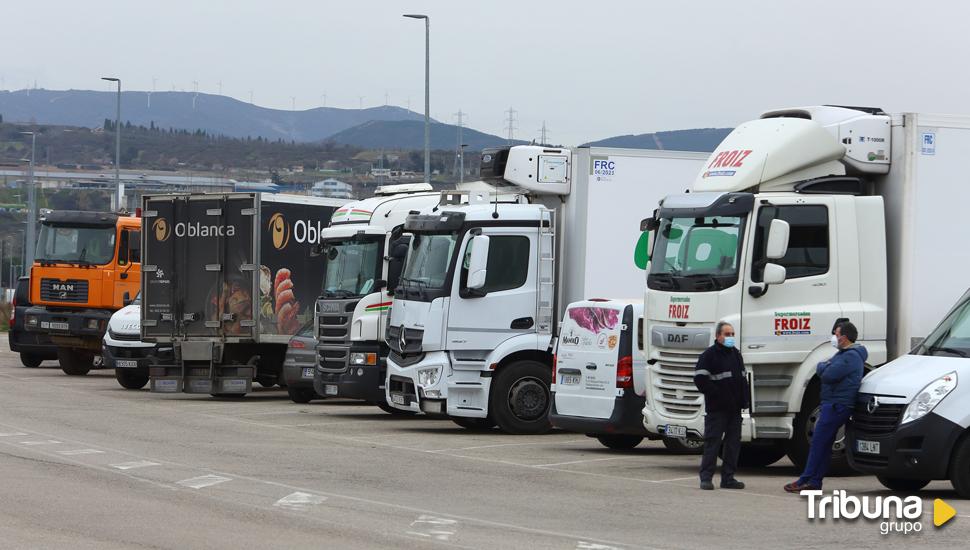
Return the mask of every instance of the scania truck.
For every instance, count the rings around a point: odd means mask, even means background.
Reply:
[[[656,230],[645,293],[646,341],[649,385],[643,423],[652,434],[700,439],[703,435],[703,398],[692,383],[697,356],[713,342],[715,324],[722,319],[734,325],[750,379],[752,409],[744,412],[742,460],[751,465],[768,465],[787,455],[798,465],[804,464],[819,409],[819,386],[815,366],[835,353],[828,340],[836,322],[848,319],[859,328],[859,342],[869,350],[868,370],[905,353],[930,331],[965,288],[970,255],[960,223],[970,198],[970,188],[961,182],[970,145],[970,117],[887,113],[877,108],[818,106],[770,111],[732,131],[699,170],[688,193],[668,195],[641,227]],[[838,467],[845,467],[844,436],[840,434],[833,450]]]
[[[24,313],[24,324],[27,331],[46,334],[57,348],[57,356],[62,370],[69,375],[85,375],[93,368],[101,350],[101,342],[111,315],[137,296],[140,279],[140,221],[137,217],[107,212],[52,211],[41,218],[35,258],[30,275],[30,307]]]
[[[207,393],[216,396],[241,396],[251,391],[253,380],[266,388],[283,382],[282,367],[288,341],[306,323],[312,321],[313,305],[320,292],[323,263],[311,261],[310,253],[334,211],[349,200],[254,193],[180,193],[143,196],[144,259],[142,269],[141,341],[173,345],[172,359],[149,366],[150,388],[153,392]]]
[[[334,212],[329,227],[321,231],[320,254],[323,265],[323,288],[316,305],[317,364],[313,381],[316,394],[327,397],[340,397],[363,400],[374,404],[389,412],[399,412],[386,404],[384,384],[388,348],[383,342],[394,289],[397,285],[407,251],[410,237],[403,234],[403,225],[408,213],[438,204],[439,195],[427,184],[402,184],[379,187],[374,197],[346,204]]]
[[[539,433],[549,430],[550,386],[554,379],[552,341],[566,305],[581,299],[630,296],[642,291],[646,240],[638,228],[643,206],[684,188],[683,184],[701,165],[704,154],[599,148],[562,149],[531,145],[483,151],[481,174],[486,185],[464,192],[443,192],[439,203],[407,217],[403,231],[412,234],[407,261],[395,292],[386,339],[389,350],[386,385],[387,403],[402,410],[446,415],[463,427],[473,428],[497,426],[509,433]]]

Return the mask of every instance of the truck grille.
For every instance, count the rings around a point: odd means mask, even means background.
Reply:
[[[386,343],[392,351],[402,355],[416,354],[422,352],[423,330],[414,328],[403,328],[399,325],[397,326],[388,326],[386,333]],[[402,329],[405,336],[403,342],[401,337]]]
[[[674,417],[693,418],[701,412],[702,406],[702,395],[697,389],[693,380],[695,367],[699,354],[681,351],[675,352],[661,351],[659,360],[651,367],[654,390],[654,402],[657,407],[670,416]]]
[[[49,301],[79,303],[86,303],[88,300],[88,280],[61,280],[45,278],[41,280],[40,292],[42,301]]]
[[[852,418],[853,430],[860,434],[866,434],[877,435],[890,433],[894,431],[905,409],[905,404],[881,404],[870,413],[868,408],[872,395],[864,394],[859,394]]]
[[[349,359],[350,335],[350,328],[353,312],[359,300],[328,300],[317,301],[317,360],[320,370],[327,372],[339,373],[347,371]]]

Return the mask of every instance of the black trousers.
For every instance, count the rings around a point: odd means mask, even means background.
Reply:
[[[715,471],[717,458],[723,444],[723,448],[721,478],[722,482],[734,478],[741,446],[741,434],[742,420],[740,411],[735,412],[707,412],[705,416],[704,450],[700,470],[700,481],[711,481]]]

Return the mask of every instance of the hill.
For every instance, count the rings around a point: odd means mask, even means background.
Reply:
[[[327,139],[338,144],[368,149],[416,150],[423,149],[424,137],[424,121],[389,121],[373,120],[337,133]],[[430,145],[432,150],[455,150],[457,146],[457,138],[458,126],[435,122],[431,124]],[[508,139],[481,132],[465,127],[462,131],[462,140],[467,146],[466,151],[479,151],[484,148],[507,145]],[[527,143],[516,139],[515,144]]]
[[[732,128],[705,128],[703,129],[694,129],[658,132],[634,135],[627,135],[611,137],[588,143],[585,145],[592,146],[663,150],[710,152],[714,150],[717,146],[730,132]]]
[[[317,108],[297,111],[264,108],[225,96],[188,92],[157,92],[150,94],[140,91],[122,91],[122,120],[137,126],[151,126],[195,131],[200,128],[209,134],[240,138],[259,137],[273,141],[278,140],[304,142],[321,141],[340,131],[374,120],[423,120],[423,116],[399,107],[385,106],[362,109]],[[73,90],[61,91],[35,89],[12,91],[0,91],[0,113],[4,121],[94,128],[102,126],[105,119],[114,120],[116,108],[116,92]]]

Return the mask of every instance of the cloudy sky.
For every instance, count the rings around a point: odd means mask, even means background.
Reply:
[[[452,123],[459,108],[466,113],[468,126],[505,136],[506,109],[516,109],[515,138],[532,139],[546,121],[551,141],[571,144],[612,135],[697,127],[730,126],[774,107],[822,103],[879,106],[888,110],[970,113],[970,72],[965,69],[970,40],[967,23],[970,10],[963,2],[867,1],[588,1],[528,2],[524,1],[280,0],[165,0],[36,0],[3,5],[3,52],[0,56],[0,88],[109,89],[99,76],[118,75],[128,89],[192,90],[196,80],[200,91],[224,94],[272,108],[290,109],[294,96],[297,109],[327,106],[354,108],[388,103],[423,110],[423,22],[401,18],[404,11],[431,15],[431,116]]]

